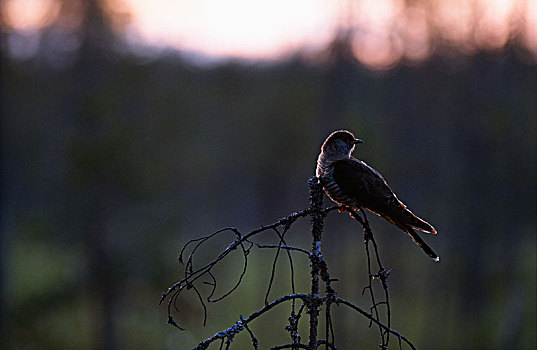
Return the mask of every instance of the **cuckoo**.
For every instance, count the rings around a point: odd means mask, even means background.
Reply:
[[[316,174],[329,198],[341,206],[350,208],[356,211],[364,208],[382,217],[408,234],[413,241],[431,258],[435,261],[439,261],[439,257],[423,240],[413,229],[417,229],[425,233],[436,234],[437,232],[431,225],[414,214],[399,200],[380,173],[362,161],[350,156],[356,145],[364,142],[356,137],[350,132],[343,129],[330,134],[323,144],[317,162]]]

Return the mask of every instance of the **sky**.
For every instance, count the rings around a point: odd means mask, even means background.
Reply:
[[[274,0],[268,1],[234,0],[219,1],[213,0],[182,1],[174,0],[128,0],[133,12],[133,21],[129,28],[131,35],[145,41],[163,44],[218,55],[261,57],[278,55],[290,49],[298,48],[302,45],[322,46],[329,41],[334,30],[337,16],[336,8],[324,0]]]
[[[134,16],[129,28],[130,38],[144,42],[157,43],[213,55],[254,58],[278,57],[301,50],[324,48],[333,38],[338,28],[351,28],[355,33],[353,45],[355,57],[367,66],[380,69],[390,68],[403,58],[409,62],[425,60],[432,52],[430,26],[443,30],[443,38],[467,53],[483,48],[492,50],[502,48],[513,33],[519,33],[537,57],[537,0],[436,0],[414,1],[418,5],[405,9],[405,0],[273,0],[269,1],[237,0],[150,0],[127,0]]]
[[[405,0],[256,0],[102,0],[109,4],[113,13],[129,13],[128,23],[122,27],[122,33],[127,40],[134,45],[166,47],[218,57],[232,57],[262,59],[276,59],[298,52],[322,49],[331,41],[338,29],[344,28],[352,30],[354,55],[362,63],[375,69],[388,69],[403,59],[409,62],[419,62],[431,55],[439,40],[430,40],[434,34],[464,53],[471,53],[479,49],[497,50],[502,48],[510,37],[517,35],[528,49],[537,57],[537,0],[416,0],[407,8]],[[3,0],[2,13],[5,20],[12,28],[28,32],[47,25],[48,21],[59,13],[58,0]]]

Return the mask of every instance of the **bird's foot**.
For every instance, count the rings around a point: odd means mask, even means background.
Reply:
[[[349,212],[352,216],[352,211],[353,209],[351,207],[342,205],[342,206],[339,207],[338,210],[339,213]]]

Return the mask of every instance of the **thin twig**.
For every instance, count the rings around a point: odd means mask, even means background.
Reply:
[[[274,307],[287,301],[292,301],[289,323],[285,328],[291,334],[291,343],[276,346],[271,349],[303,349],[314,350],[324,344],[326,349],[335,349],[335,334],[332,319],[332,304],[348,306],[369,320],[370,326],[374,323],[378,326],[382,343],[381,348],[388,349],[390,334],[397,336],[400,350],[403,342],[415,349],[412,343],[398,332],[391,329],[391,314],[388,293],[387,279],[391,271],[383,268],[377,246],[365,214],[361,209],[362,216],[352,209],[336,206],[322,209],[323,189],[317,178],[311,178],[308,182],[310,189],[310,207],[283,218],[269,225],[260,227],[244,234],[234,227],[225,227],[206,236],[188,241],[179,253],[179,261],[184,264],[184,277],[162,294],[161,303],[168,298],[168,323],[184,331],[172,317],[172,307],[178,312],[177,301],[181,292],[185,290],[194,290],[204,309],[204,326],[207,319],[207,309],[200,291],[196,286],[196,282],[210,285],[211,289],[206,300],[210,302],[218,302],[231,294],[240,286],[248,266],[248,257],[252,247],[276,249],[264,306],[246,318],[240,315],[240,320],[227,329],[217,333],[196,346],[195,350],[205,350],[211,343],[219,341],[221,349],[229,349],[236,335],[244,330],[249,333],[253,348],[257,350],[260,345],[249,324]],[[350,302],[336,296],[336,292],[331,283],[338,280],[331,278],[321,252],[322,233],[324,228],[324,218],[326,214],[337,209],[349,211],[352,217],[360,223],[364,230],[364,244],[367,258],[368,284],[362,291],[369,291],[372,305],[369,313]],[[217,289],[217,279],[211,270],[235,250],[240,251],[243,257],[243,267],[235,284],[226,292],[218,298],[212,298]],[[291,294],[285,295],[269,303],[268,298],[274,281],[277,261],[281,250],[285,251],[288,257],[291,276]],[[198,251],[207,241],[226,232],[233,232],[236,238],[210,262],[198,268],[194,268],[194,257]],[[296,220],[310,215],[312,227],[312,251],[288,245],[284,237]],[[308,294],[296,293],[294,279],[294,267],[291,251],[308,254],[311,270],[311,288]],[[254,236],[266,231],[274,231],[279,239],[277,244],[260,245],[251,240]],[[308,344],[301,343],[301,338],[298,333],[299,321],[304,310],[309,316],[309,333]],[[325,339],[317,339],[320,309],[324,304],[325,310]],[[377,301],[373,289],[374,279],[379,279],[384,291],[384,300]],[[387,312],[387,326],[381,321],[378,307],[385,304]],[[369,242],[371,242],[379,272],[373,273]],[[324,296],[320,296],[320,286],[321,280],[325,285]],[[295,313],[295,300],[302,301],[299,310]],[[183,258],[188,247],[193,247],[185,262]],[[205,275],[209,277],[210,281],[197,281]]]
[[[380,317],[377,305],[386,305],[386,316],[388,327],[389,329],[391,326],[391,310],[389,302],[389,298],[387,280],[390,270],[387,273],[381,262],[376,242],[374,238],[365,212],[362,208],[358,211],[363,215],[363,219],[359,214],[359,213],[349,208],[345,208],[350,212],[351,217],[360,222],[364,230],[364,243],[366,251],[368,274],[368,285],[363,289],[362,294],[368,289],[372,304],[371,308],[377,320],[380,321]],[[372,283],[374,278],[379,278],[384,291],[384,301],[380,302],[377,302],[374,294]],[[372,272],[370,251],[369,248],[369,242],[372,242],[378,269],[379,269],[377,273]],[[387,348],[389,341],[389,332],[385,332],[379,325],[379,330],[382,342],[381,348]]]
[[[260,249],[267,248],[276,248],[285,249],[287,250],[301,252],[308,255],[309,257],[310,252],[305,249],[299,247],[295,247],[286,245],[262,245],[256,244],[257,248],[262,248]]]
[[[244,328],[247,330],[250,335],[252,342],[252,344],[255,350],[258,350],[258,341],[254,334],[253,333],[249,328],[242,315],[240,315],[240,319],[243,323],[244,324]]]
[[[242,316],[240,320],[227,329],[223,331],[217,333],[211,337],[199,344],[193,349],[198,350],[202,350],[206,349],[211,343],[217,340],[226,338],[227,339],[233,338],[238,333],[245,329],[245,325],[246,325],[274,307],[284,302],[289,300],[300,299],[305,300],[309,299],[308,294],[300,294],[287,295],[277,299],[274,301],[266,305],[259,310],[253,313],[247,318],[245,320]]]
[[[336,301],[338,304],[342,304],[347,306],[353,309],[361,314],[372,322],[377,324],[381,328],[390,333],[393,334],[399,339],[403,341],[409,345],[412,349],[416,350],[415,346],[405,337],[398,332],[389,328],[370,314],[364,311],[352,303],[338,297],[336,297]]]

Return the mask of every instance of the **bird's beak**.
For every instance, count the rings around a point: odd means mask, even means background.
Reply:
[[[356,144],[360,144],[364,142],[360,139],[354,139],[353,143]]]

